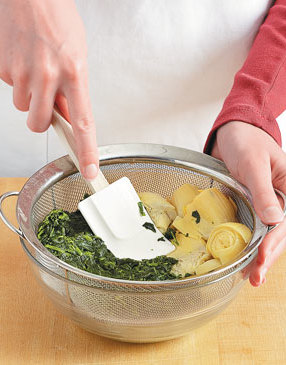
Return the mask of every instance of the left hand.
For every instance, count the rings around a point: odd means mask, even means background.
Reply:
[[[274,190],[276,188],[286,194],[286,155],[273,138],[261,129],[252,125],[238,121],[232,121],[220,127],[217,132],[216,139],[212,152],[212,156],[221,160],[225,163],[232,176],[247,187],[250,191],[252,195],[254,207],[257,214],[264,223],[270,225],[282,222],[277,228],[268,234],[260,245],[256,262],[251,270],[249,279],[252,286],[258,286],[264,283],[266,273],[282,252],[286,246],[286,221]]]

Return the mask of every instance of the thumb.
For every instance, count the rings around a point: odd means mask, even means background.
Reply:
[[[244,180],[246,185],[249,189],[251,193],[253,200],[254,208],[256,212],[262,221],[266,224],[275,224],[283,221],[284,215],[277,198],[272,184],[271,168],[270,161],[266,163],[258,163],[256,162],[247,166],[243,166],[244,170],[247,171],[246,175]]]

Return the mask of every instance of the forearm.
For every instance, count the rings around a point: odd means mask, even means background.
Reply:
[[[247,58],[243,66],[238,72],[235,77],[232,89],[225,101],[222,109],[215,122],[206,142],[204,150],[207,153],[211,153],[217,129],[221,126],[230,121],[238,120],[251,124],[260,128],[272,136],[280,146],[281,144],[281,136],[278,125],[275,118],[286,108],[286,0],[278,0],[270,10],[265,22],[262,24]]]

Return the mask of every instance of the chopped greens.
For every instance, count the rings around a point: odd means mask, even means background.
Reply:
[[[143,227],[152,231],[155,233],[156,233],[156,229],[154,225],[154,224],[147,222],[146,221],[143,225]]]
[[[142,216],[146,216],[145,212],[144,211],[143,204],[141,201],[137,203],[139,208],[140,215]]]
[[[62,210],[52,210],[39,226],[38,231],[38,238],[49,251],[57,257],[71,265],[83,270],[102,276],[128,280],[144,281],[167,280],[181,278],[171,272],[173,265],[179,261],[174,258],[165,256],[161,256],[151,259],[146,259],[139,261],[127,258],[122,259],[116,258],[106,246],[102,239],[93,234],[79,211],[70,213]]]
[[[165,238],[163,236],[159,238],[158,237],[157,241],[165,241]]]
[[[198,211],[196,210],[192,212],[192,215],[195,219],[196,217],[196,223],[197,225],[200,221],[200,215]]]
[[[177,244],[175,245],[179,246],[179,242],[177,241],[176,234],[176,230],[172,228],[169,227],[165,233],[164,236],[174,244]]]
[[[169,227],[165,233],[164,235],[166,239],[167,238],[169,240],[173,239],[176,234],[176,230],[172,228]]]

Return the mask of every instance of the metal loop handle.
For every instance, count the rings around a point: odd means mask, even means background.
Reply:
[[[274,189],[276,194],[280,196],[282,198],[283,202],[283,208],[282,208],[284,213],[284,217],[286,217],[286,195],[284,193],[277,189]],[[269,224],[267,233],[270,233],[268,232],[272,231],[280,225],[280,223],[278,223],[274,225],[270,225]]]
[[[12,224],[9,221],[4,214],[2,210],[2,204],[5,199],[11,196],[18,196],[19,194],[19,192],[14,191],[12,192],[7,192],[0,196],[0,217],[6,226],[9,228],[14,232],[18,234],[21,238],[25,239],[25,237],[23,233],[20,229],[18,229]]]

